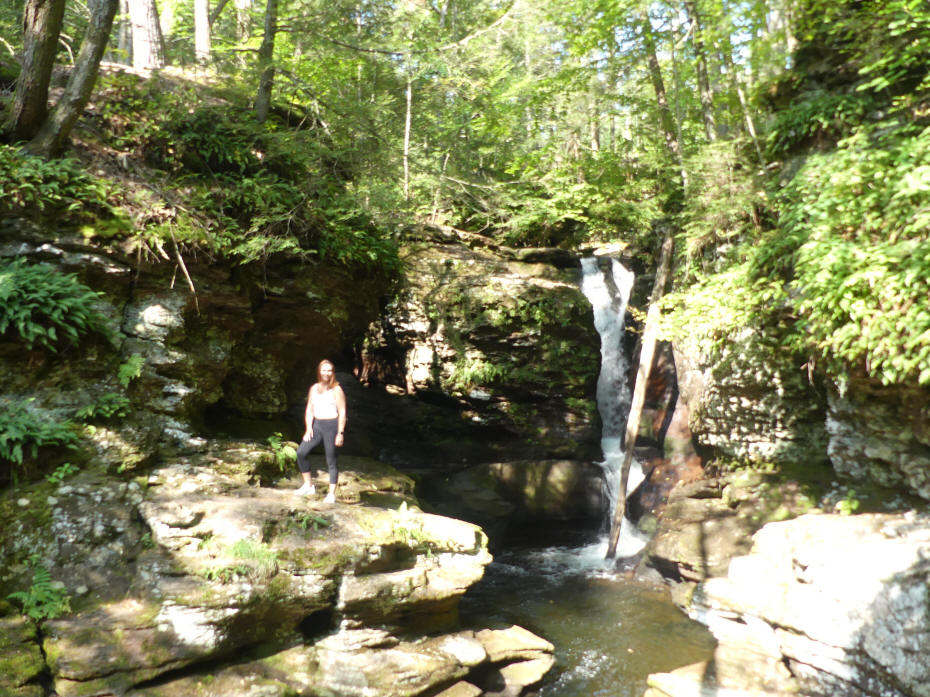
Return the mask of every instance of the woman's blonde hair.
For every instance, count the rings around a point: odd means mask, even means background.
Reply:
[[[322,376],[321,374],[322,368],[325,364],[329,364],[333,369],[335,373],[335,367],[331,360],[326,359],[322,359],[318,365],[317,370],[317,382],[320,383],[322,382]],[[339,386],[339,382],[336,379],[334,374],[332,383],[331,387]]]

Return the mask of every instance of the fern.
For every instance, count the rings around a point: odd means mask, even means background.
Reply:
[[[54,619],[70,611],[70,599],[65,588],[53,582],[49,571],[37,563],[34,567],[32,585],[28,590],[11,593],[6,597],[19,604],[22,609],[22,613],[37,622],[47,619]]]

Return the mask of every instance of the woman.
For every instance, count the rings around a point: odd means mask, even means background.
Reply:
[[[309,453],[322,442],[324,447],[329,476],[329,490],[323,503],[334,503],[338,477],[336,448],[343,446],[346,421],[346,402],[344,392],[335,378],[333,363],[325,359],[318,364],[317,374],[318,380],[309,390],[305,416],[306,431],[302,442],[297,451],[297,463],[303,479],[303,485],[297,490],[298,494],[309,496],[316,493],[308,457]]]

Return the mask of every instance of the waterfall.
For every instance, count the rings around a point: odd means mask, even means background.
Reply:
[[[624,325],[627,306],[635,275],[615,259],[591,257],[582,260],[582,291],[592,304],[595,326],[601,338],[601,366],[597,387],[597,404],[602,423],[601,443],[605,478],[605,494],[610,502],[606,526],[610,526],[620,481],[620,470],[624,454],[621,444],[626,425],[631,396],[628,384],[629,361],[623,347]],[[641,464],[634,459],[631,466],[626,493],[632,492],[644,478]]]

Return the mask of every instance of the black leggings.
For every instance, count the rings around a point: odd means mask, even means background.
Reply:
[[[299,470],[303,473],[309,473],[311,469],[308,457],[309,453],[322,442],[324,446],[326,461],[329,474],[329,484],[336,484],[338,479],[337,456],[335,441],[338,430],[338,418],[331,419],[313,419],[312,425],[313,435],[310,441],[303,440],[297,451],[297,459]]]

